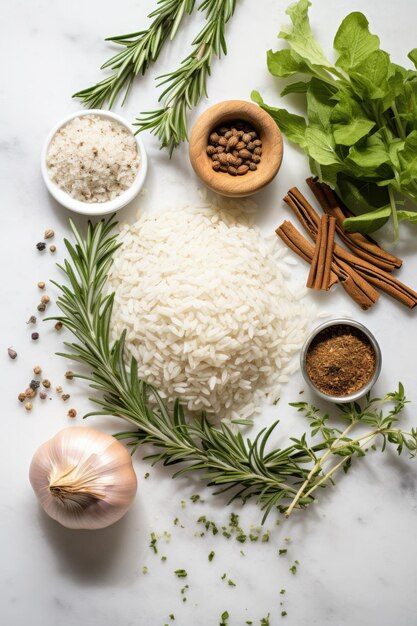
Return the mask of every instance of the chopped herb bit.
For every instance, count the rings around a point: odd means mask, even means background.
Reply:
[[[230,526],[233,528],[237,528],[239,525],[239,515],[236,514],[232,512],[230,518]]]
[[[149,571],[147,566],[143,566],[142,572],[143,574],[147,574],[148,572]]]
[[[224,580],[226,577],[226,573],[225,573],[221,576],[221,580]]]
[[[149,472],[146,472],[144,476],[145,481],[147,478],[148,480],[149,475],[150,476]]]
[[[186,591],[189,587],[189,586],[187,583],[180,591],[182,595],[184,595]]]
[[[173,520],[173,524],[177,526],[178,524],[179,526],[179,518],[177,517]]]
[[[228,582],[227,580],[229,586],[236,587],[236,584],[233,580],[229,579],[228,578]]]
[[[268,615],[266,617],[262,618],[260,622],[260,626],[270,626],[270,622],[269,620],[270,616],[269,612]]]
[[[280,399],[281,398],[277,398],[277,399],[273,401],[273,405],[276,406],[278,403]]]
[[[208,559],[210,563],[213,559],[215,555],[215,552],[213,550],[209,553],[208,558]]]
[[[182,599],[183,602],[186,602],[187,600],[186,596],[185,598],[184,596]]]
[[[169,618],[171,621],[175,621],[175,617],[174,614],[170,614],[169,617]]]
[[[245,624],[250,625],[254,624],[253,623],[253,621],[249,620],[245,622]]]
[[[199,494],[193,494],[190,498],[190,499],[193,503],[197,503],[198,502],[203,503],[204,501]]]
[[[241,556],[245,556],[245,554],[243,550],[240,550],[240,552]]]
[[[287,554],[288,550],[286,549],[279,549],[279,554],[280,556],[283,555]]]
[[[181,500],[181,507],[184,508],[186,507],[186,502],[185,500]]]
[[[179,569],[174,571],[175,575],[179,578],[186,578],[187,576],[187,571],[184,569]]]
[[[270,532],[268,531],[266,531],[262,537],[262,542],[264,543],[269,542],[270,536]]]
[[[280,590],[280,594],[283,595],[286,593],[286,589],[284,588]]]
[[[158,550],[156,545],[157,543],[157,537],[155,533],[153,532],[152,531],[150,535],[151,539],[149,546],[154,552],[156,555],[158,552]]]
[[[222,535],[228,539],[231,537],[231,533],[230,533],[225,530],[222,533]]]
[[[164,531],[163,535],[165,539],[166,544],[167,543],[170,542],[172,536],[170,532]]]
[[[294,563],[294,565],[292,565],[289,569],[294,576],[297,572],[297,567]]]
[[[258,541],[259,537],[259,535],[256,535],[252,533],[250,533],[249,537],[251,542],[255,542]]]
[[[247,539],[247,535],[243,533],[241,533],[235,537],[236,541],[240,542],[241,543],[245,543]]]
[[[289,544],[292,543],[292,538],[290,537],[285,537],[284,539],[285,543]]]
[[[161,559],[162,563],[163,562],[167,561],[167,557],[166,556],[162,556]]]
[[[221,616],[221,620],[219,626],[228,626],[229,614],[227,611],[224,611]]]
[[[287,613],[284,609],[281,613],[282,618],[283,617],[287,616]]]

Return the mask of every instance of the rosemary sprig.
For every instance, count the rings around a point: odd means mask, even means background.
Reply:
[[[211,72],[212,57],[215,55],[220,58],[222,53],[227,55],[227,49],[225,37],[225,26],[235,12],[236,0],[205,0],[198,9],[206,13],[206,24],[191,44],[195,47],[190,55],[183,60],[180,67],[174,71],[160,76],[161,81],[158,86],[167,85],[157,101],[164,103],[162,107],[154,111],[143,112],[134,125],[138,127],[139,131],[149,130],[159,138],[162,147],[167,147],[170,155],[177,146],[188,138],[186,113],[196,105],[204,95],[208,96],[206,81]]]
[[[104,63],[100,69],[110,68],[113,73],[95,85],[79,91],[72,96],[78,98],[89,108],[101,108],[107,104],[111,108],[120,92],[125,89],[123,104],[126,98],[133,79],[140,74],[144,75],[149,67],[158,57],[167,39],[173,40],[184,16],[192,13],[196,0],[159,0],[157,8],[147,16],[153,19],[148,29],[124,35],[112,36],[105,40],[125,47],[123,49]]]
[[[300,439],[293,438],[288,446],[267,451],[269,441],[279,422],[261,430],[254,440],[244,439],[241,433],[234,433],[228,425],[212,426],[204,414],[198,419],[187,421],[179,400],[171,413],[155,389],[138,379],[138,365],[133,356],[127,368],[124,361],[125,333],[110,345],[110,326],[114,294],[105,295],[104,288],[114,254],[119,246],[116,235],[111,233],[116,223],[111,219],[106,222],[100,221],[94,226],[89,223],[85,241],[71,221],[75,244],[65,241],[69,256],[60,267],[67,277],[68,285],[55,284],[61,292],[57,302],[63,316],[53,318],[62,322],[74,335],[76,341],[64,343],[67,352],[57,354],[87,366],[90,371],[87,375],[76,374],[101,394],[91,399],[101,409],[86,415],[115,415],[127,421],[135,428],[115,436],[120,439],[128,439],[134,451],[141,443],[152,443],[157,451],[147,459],[167,465],[183,464],[174,476],[198,470],[209,485],[217,487],[217,493],[233,490],[230,502],[239,497],[245,500],[253,495],[266,517],[274,506],[289,515],[295,507],[304,507],[314,501],[316,490],[333,482],[334,474],[342,467],[347,471],[355,457],[363,457],[374,439],[382,438],[382,451],[387,444],[393,444],[399,454],[406,449],[414,457],[417,452],[417,429],[406,432],[394,427],[406,402],[403,387],[381,399],[367,399],[363,409],[356,402],[339,406],[342,419],[348,424],[344,430],[328,426],[329,416],[320,416],[317,409],[305,403],[293,405],[305,414],[310,424],[312,441],[305,433]],[[388,402],[392,408],[385,414],[381,407]],[[352,438],[354,428],[358,433]]]

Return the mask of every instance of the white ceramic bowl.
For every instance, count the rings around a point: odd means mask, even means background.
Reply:
[[[132,126],[120,116],[114,113],[97,109],[86,109],[69,115],[53,128],[48,135],[42,150],[41,159],[41,169],[43,178],[46,186],[53,197],[63,206],[77,213],[87,215],[103,215],[115,212],[122,208],[135,198],[144,184],[147,172],[147,157],[144,145],[142,140],[138,135],[134,135],[134,130]],[[68,193],[64,191],[55,183],[51,180],[47,165],[47,155],[50,143],[57,131],[73,119],[87,115],[94,115],[99,116],[105,119],[110,119],[116,121],[132,133],[135,139],[140,160],[138,171],[133,183],[128,189],[112,200],[106,202],[94,203],[82,202],[71,197]]]

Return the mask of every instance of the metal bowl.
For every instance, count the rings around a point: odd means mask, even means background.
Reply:
[[[362,324],[354,320],[342,318],[337,318],[326,322],[316,327],[306,340],[301,351],[300,358],[301,371],[306,382],[309,386],[320,398],[337,403],[342,403],[354,401],[360,398],[370,391],[378,379],[381,370],[382,358],[380,347],[373,334]],[[375,370],[372,377],[366,385],[356,392],[352,394],[344,396],[335,396],[326,394],[319,390],[313,383],[307,373],[306,362],[307,353],[312,342],[319,333],[327,328],[341,325],[350,326],[360,330],[369,340],[375,352]]]

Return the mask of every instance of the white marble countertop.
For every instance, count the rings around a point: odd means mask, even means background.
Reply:
[[[410,626],[417,623],[415,600],[417,569],[417,544],[414,539],[417,520],[417,462],[384,453],[355,464],[351,472],[323,495],[317,504],[278,526],[272,516],[265,525],[271,532],[270,542],[240,544],[221,535],[196,537],[198,516],[205,515],[221,526],[235,509],[245,529],[260,523],[259,513],[253,503],[243,509],[227,507],[223,498],[215,498],[195,479],[171,481],[171,472],[159,467],[151,469],[140,451],[133,459],[140,485],[134,507],[118,525],[93,533],[68,531],[47,518],[39,509],[28,481],[28,467],[35,448],[68,423],[65,404],[55,398],[27,414],[15,398],[31,377],[31,368],[38,362],[55,384],[63,384],[67,364],[53,353],[61,348],[61,339],[51,327],[38,324],[41,340],[32,343],[26,322],[38,302],[37,281],[59,276],[52,262],[63,258],[63,237],[68,235],[68,213],[49,197],[40,176],[39,157],[43,139],[53,124],[79,107],[70,94],[98,79],[100,65],[111,53],[103,37],[142,28],[153,2],[94,0],[84,1],[16,0],[3,6],[0,141],[2,208],[1,278],[2,282],[1,330],[2,448],[2,491],[0,519],[0,587],[1,623],[16,626],[217,626],[224,611],[230,612],[230,626],[242,626],[249,620],[258,625],[269,612],[271,625]],[[277,0],[239,0],[236,15],[228,28],[228,56],[214,65],[208,100],[189,116],[191,121],[209,104],[227,98],[248,98],[255,87],[272,103],[278,103],[278,87],[266,71],[265,50],[278,47],[276,36],[284,19],[285,2]],[[347,312],[370,327],[382,346],[384,364],[376,392],[383,393],[402,381],[412,402],[405,415],[405,422],[415,419],[417,403],[416,368],[417,340],[415,315],[383,296],[375,309],[365,314],[353,307],[343,293],[323,294],[316,302],[335,316]],[[405,64],[407,52],[417,45],[415,26],[417,6],[408,0],[341,0],[315,0],[311,13],[315,30],[329,50],[335,31],[343,16],[352,10],[363,10],[395,61]],[[197,198],[199,186],[189,164],[185,145],[170,162],[153,137],[144,134],[150,162],[145,194],[123,213],[129,220],[140,203],[145,209],[180,204]],[[260,225],[265,233],[270,233],[287,212],[281,199],[290,186],[301,183],[308,173],[305,157],[286,144],[283,168],[274,183],[257,197]],[[188,50],[187,43],[198,28],[197,19],[189,19],[179,37],[165,51],[147,77],[136,84],[122,113],[127,119],[156,106],[155,75],[174,67]],[[262,424],[280,416],[283,436],[304,429],[303,419],[287,406],[304,386],[298,373],[284,390],[279,406],[264,410]],[[415,232],[404,227],[402,241],[395,251],[406,260],[399,277],[416,288]],[[56,230],[57,253],[39,255],[34,246],[48,226]],[[84,387],[65,384],[80,415],[91,407]],[[90,419],[88,424],[114,433],[122,425],[115,420]],[[157,556],[149,547],[151,531],[161,534]],[[188,498],[197,491],[205,500],[204,504],[192,504]],[[185,582],[173,576],[178,567],[189,571]],[[15,362],[6,357],[10,344],[19,352]],[[295,560],[300,561],[296,576],[288,570]],[[234,588],[221,578],[224,573],[237,584]],[[278,557],[278,549],[286,546],[288,554]],[[210,564],[207,557],[212,549],[217,554]],[[306,268],[299,266],[298,273],[305,278]],[[183,584],[189,584],[184,603]],[[173,536],[165,543],[164,530]]]

